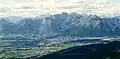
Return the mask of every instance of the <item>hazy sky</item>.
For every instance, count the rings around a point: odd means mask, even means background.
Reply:
[[[110,16],[115,15],[120,15],[120,0],[0,0],[0,16],[32,16],[41,14],[50,13],[55,13],[68,12],[72,12],[87,13],[95,13],[97,14]]]

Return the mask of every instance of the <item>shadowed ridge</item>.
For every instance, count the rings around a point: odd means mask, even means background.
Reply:
[[[83,46],[79,46],[66,49],[60,51],[50,54],[40,57],[35,56],[33,57],[30,58],[37,59],[107,59],[107,58],[111,59],[115,59],[119,58],[120,59],[120,53],[118,52],[117,52],[120,48],[120,42],[118,41],[114,41],[106,44],[99,43],[101,44],[94,44]]]

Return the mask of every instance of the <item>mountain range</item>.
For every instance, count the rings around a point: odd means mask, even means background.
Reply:
[[[44,36],[47,36],[62,35],[79,36],[89,36],[87,37],[92,36],[119,36],[120,34],[120,17],[105,18],[97,16],[98,15],[91,15],[93,14],[87,15],[88,14],[84,15],[76,13],[68,13],[64,12],[60,14],[58,14],[50,15],[46,17],[42,18],[44,17],[39,17],[29,18],[31,17],[24,18],[16,17],[0,18],[0,34],[23,34],[21,35],[27,34],[31,34],[32,36],[32,34]]]

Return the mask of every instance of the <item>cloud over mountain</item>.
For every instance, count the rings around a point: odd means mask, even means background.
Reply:
[[[67,12],[73,12],[88,13],[93,13],[97,14],[106,15],[112,16],[119,15],[120,13],[119,14],[120,10],[119,9],[120,5],[119,7],[120,1],[118,0],[9,0],[11,1],[7,0],[3,0],[1,1],[0,2],[0,13],[1,13],[0,15],[3,16],[9,15],[12,16],[12,15],[15,16],[13,15],[24,16],[28,16],[39,15],[41,12],[41,14],[46,13],[54,13],[58,12],[56,13]]]

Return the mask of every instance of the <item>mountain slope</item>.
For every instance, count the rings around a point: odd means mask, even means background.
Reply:
[[[60,51],[50,54],[40,57],[34,56],[35,57],[30,57],[34,59],[34,58],[37,59],[119,59],[120,57],[120,52],[116,52],[120,49],[119,43],[120,45],[120,42],[118,41],[114,41],[106,44],[95,44],[83,46],[79,46],[66,49]]]

